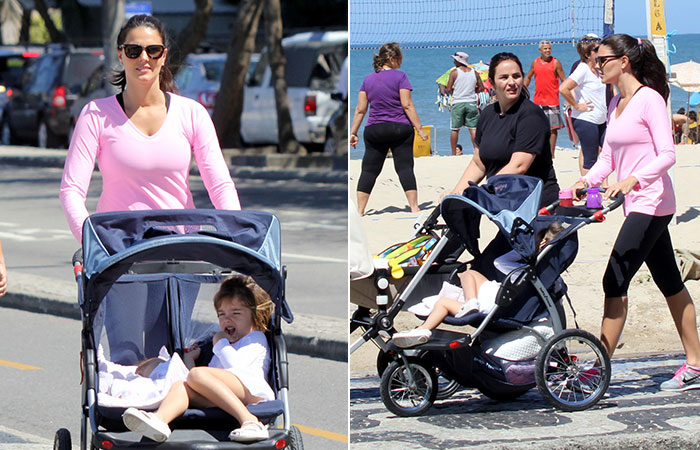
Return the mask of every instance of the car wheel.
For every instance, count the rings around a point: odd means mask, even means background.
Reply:
[[[1,131],[0,142],[4,145],[13,145],[15,144],[9,124],[7,121],[3,121]]]
[[[327,133],[327,138],[324,143],[323,149],[323,153],[328,155],[332,155],[336,153],[336,139],[332,135],[329,129]]]
[[[38,147],[43,148],[57,148],[59,145],[59,140],[57,136],[52,132],[50,128],[44,120],[39,125],[37,137],[37,141]]]

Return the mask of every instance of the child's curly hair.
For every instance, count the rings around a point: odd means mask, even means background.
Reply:
[[[220,309],[221,304],[224,299],[229,299],[238,298],[244,306],[251,310],[255,329],[259,331],[266,331],[274,308],[274,304],[265,290],[264,290],[254,281],[252,277],[240,275],[235,275],[228,278],[222,282],[220,287],[214,298],[214,305],[216,310]]]

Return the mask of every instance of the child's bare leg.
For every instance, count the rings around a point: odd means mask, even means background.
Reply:
[[[488,281],[488,279],[478,272],[474,270],[468,270],[459,275],[466,301],[474,298],[478,298],[478,291],[481,286],[484,282]]]
[[[238,378],[232,373],[222,369],[207,367],[195,367],[189,373],[187,379],[187,385],[210,403],[222,409],[237,419],[241,424],[246,421],[258,421],[257,417],[250,413],[245,405],[262,399],[260,399],[251,395]],[[196,400],[191,403],[199,403]]]
[[[425,329],[432,330],[436,328],[448,314],[452,315],[456,315],[464,304],[464,303],[448,298],[440,298],[430,314],[423,324],[416,328],[421,329]]]
[[[166,423],[169,423],[176,418],[185,412],[188,408],[191,400],[195,398],[200,397],[197,393],[192,391],[182,380],[172,385],[155,414],[161,420]]]

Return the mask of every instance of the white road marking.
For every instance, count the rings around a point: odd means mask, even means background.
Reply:
[[[347,264],[347,259],[343,259],[326,257],[309,255],[298,254],[290,253],[286,253],[282,252],[282,257],[297,259],[302,259],[306,260],[326,262]]]
[[[22,440],[29,441],[34,444],[38,443],[42,444],[49,445],[53,444],[53,441],[42,437],[30,434],[4,427],[5,426],[0,425],[0,433],[4,433],[21,438]],[[19,445],[29,445],[27,444],[3,444],[3,448],[7,448],[11,445],[17,445],[20,449]]]

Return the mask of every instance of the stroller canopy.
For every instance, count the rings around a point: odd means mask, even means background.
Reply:
[[[113,283],[122,275],[130,272],[135,264],[150,262],[201,262],[213,264],[220,273],[227,270],[251,276],[270,295],[282,317],[288,322],[292,322],[292,315],[284,298],[284,282],[281,263],[281,233],[279,221],[273,214],[254,211],[201,210],[186,209],[182,210],[154,210],[99,213],[90,216],[85,222],[83,228],[83,251],[85,283],[83,309],[88,314],[94,314]]]
[[[543,182],[539,178],[523,175],[497,175],[489,178],[486,184],[479,186],[473,183],[464,191],[463,195],[447,195],[441,203],[441,213],[447,225],[469,249],[474,247],[475,221],[477,230],[480,214],[484,214],[498,226],[500,230],[509,240],[512,247],[524,257],[532,257],[537,251],[534,231],[531,225],[538,213]]]

